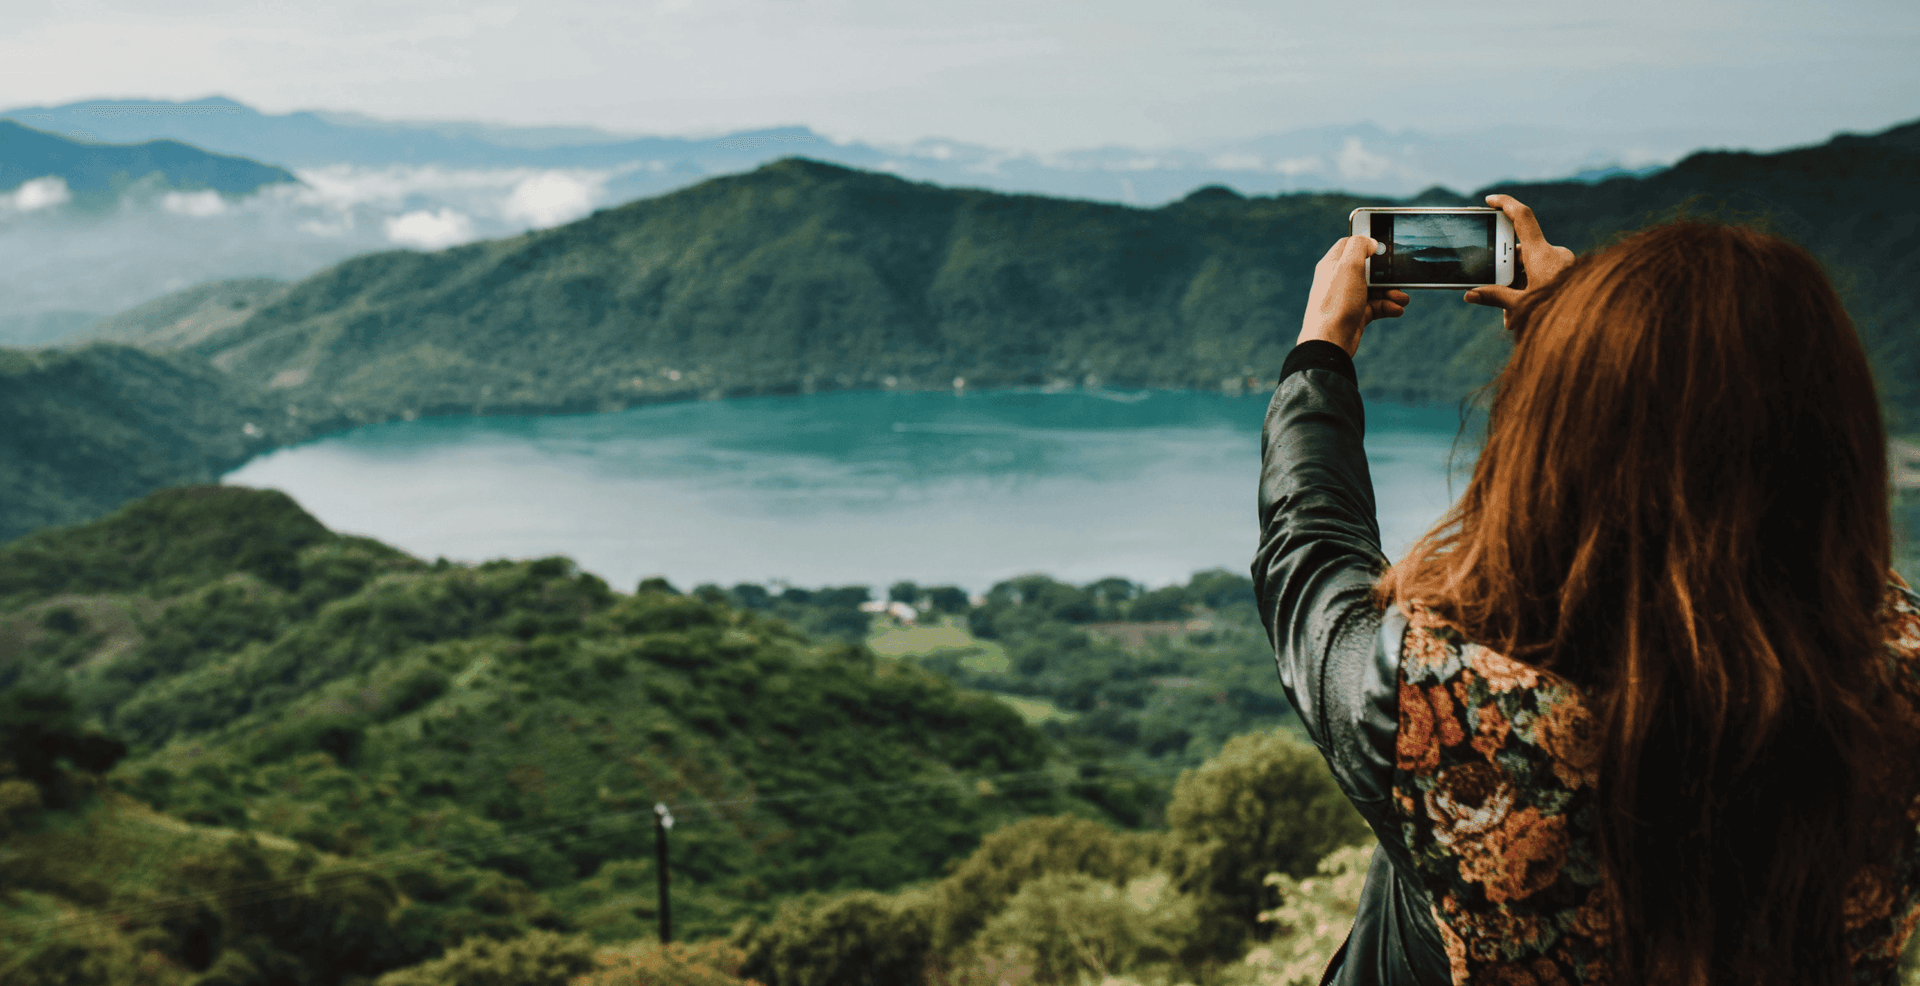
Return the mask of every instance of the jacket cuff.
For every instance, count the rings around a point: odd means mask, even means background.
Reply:
[[[1280,380],[1283,381],[1294,372],[1307,369],[1321,369],[1330,370],[1344,376],[1357,387],[1357,378],[1352,359],[1340,345],[1323,340],[1315,339],[1298,344],[1289,354],[1283,364]]]

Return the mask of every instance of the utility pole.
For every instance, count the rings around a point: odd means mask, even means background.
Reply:
[[[664,803],[656,803],[654,810],[656,817],[657,864],[658,880],[658,923],[660,942],[665,945],[671,942],[671,920],[670,916],[668,850],[667,834],[673,825],[673,817]]]

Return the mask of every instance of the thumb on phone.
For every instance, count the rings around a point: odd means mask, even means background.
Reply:
[[[1464,300],[1470,303],[1510,310],[1518,303],[1524,292],[1505,286],[1490,285],[1471,289],[1464,294]]]

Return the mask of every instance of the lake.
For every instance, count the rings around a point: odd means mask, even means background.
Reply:
[[[1185,581],[1196,571],[1218,567],[1244,573],[1256,548],[1259,436],[1268,397],[1170,391],[1011,391],[950,393],[868,391],[653,405],[610,414],[431,419],[366,426],[260,456],[221,478],[224,483],[284,490],[331,530],[374,537],[424,559],[467,561],[566,555],[624,592],[654,574],[684,590],[702,582],[886,586],[897,580],[959,585],[976,594],[1011,576],[1039,571],[1075,584],[1115,575],[1153,586]],[[1385,549],[1393,558],[1437,520],[1464,485],[1474,436],[1461,440],[1450,491],[1447,464],[1460,425],[1456,410],[1369,403],[1367,447]]]

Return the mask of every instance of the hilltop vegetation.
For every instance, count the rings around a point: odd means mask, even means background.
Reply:
[[[938,622],[882,631],[869,642],[878,651],[897,654],[962,685],[1005,698],[1083,766],[1082,777],[1104,781],[1080,789],[1117,821],[1130,827],[1159,825],[1177,771],[1198,766],[1236,736],[1282,729],[1305,736],[1279,684],[1269,643],[1257,614],[1251,581],[1245,576],[1218,570],[1195,574],[1189,583],[1150,590],[1116,577],[1077,587],[1036,574],[994,585],[977,606]],[[905,583],[890,588],[890,598],[927,597],[919,588]]]
[[[451,982],[528,986],[631,986],[633,982],[715,986],[1002,981],[1063,984],[1118,972],[1153,979],[1278,986],[1325,964],[1353,912],[1369,847],[1365,831],[1310,747],[1281,735],[1239,739],[1218,759],[1182,780],[1169,830],[1127,834],[1079,817],[1034,817],[1000,829],[940,878],[890,894],[865,889],[788,898],[767,919],[742,921],[725,937],[665,948],[644,939],[600,943],[520,881],[482,870],[450,868],[440,852],[345,858],[277,837],[180,822],[100,785],[91,772],[74,769],[85,799],[58,809],[9,804],[10,830],[0,834],[0,980],[11,984],[259,984],[421,986]]]
[[[1154,735],[1188,691],[1143,675],[1204,665],[1221,682],[1235,673],[1210,640],[1131,647],[1067,640],[1055,662],[1045,640],[1072,619],[1111,635],[1210,613],[1230,624],[1248,587],[1221,572],[1145,595],[1117,580],[1082,589],[1031,577],[999,586],[979,608],[950,588],[893,587],[893,593],[950,605],[948,630],[1012,656],[996,686],[1083,713],[1095,728],[1044,732],[996,697],[960,688],[930,669],[953,651],[884,658],[861,644],[876,627],[856,607],[866,588],[680,593],[656,578],[623,595],[560,558],[466,566],[418,560],[371,540],[333,534],[276,491],[186,486],[151,495],[96,523],[37,533],[0,548],[0,735],[18,779],[1,778],[0,923],[16,930],[2,960],[111,981],[133,968],[157,982],[218,973],[218,981],[331,983],[416,967],[446,970],[499,961],[587,972],[597,949],[646,938],[655,922],[652,805],[672,804],[675,925],[682,937],[736,942],[701,959],[630,951],[606,963],[674,963],[792,983],[791,948],[806,948],[819,912],[893,892],[936,903],[924,939],[906,917],[901,963],[975,963],[973,946],[1024,949],[1021,886],[1051,873],[1150,883],[1166,910],[1128,956],[1212,968],[1245,950],[1269,868],[1306,876],[1324,854],[1368,836],[1312,749],[1283,729],[1223,740],[1261,718],[1234,704],[1183,739],[1129,761],[1123,726]],[[1073,891],[1098,902],[1115,893],[1080,880]],[[1243,800],[1254,792],[1267,808],[1248,817]],[[1133,701],[1160,688],[1175,704]]]
[[[95,525],[31,536],[0,552],[0,685],[69,689],[83,714],[135,748],[117,775],[144,801],[193,821],[272,832],[351,857],[428,844],[546,891],[597,875],[608,860],[649,857],[653,802],[692,805],[677,856],[697,891],[682,919],[690,930],[719,929],[769,896],[852,885],[887,887],[924,876],[1006,819],[1065,806],[1058,792],[1034,787],[1048,767],[1044,740],[1004,704],[963,691],[926,671],[849,646],[818,644],[779,622],[662,590],[622,596],[561,558],[468,567],[422,562],[367,539],[332,535],[279,492],[196,486],[156,494]],[[609,920],[636,921],[629,908]]]
[[[1213,187],[1156,210],[942,187],[790,157],[756,170],[599,212],[566,226],[424,254],[404,250],[353,258],[302,282],[241,324],[182,348],[321,416],[335,411],[349,420],[516,410],[585,410],[651,400],[851,388],[1027,385],[1093,379],[1123,386],[1225,389],[1264,385],[1290,346],[1313,265],[1354,208],[1386,199],[1302,194],[1250,199]],[[1903,416],[1916,406],[1904,288],[1920,258],[1896,217],[1912,210],[1913,179],[1920,174],[1912,127],[1768,155],[1705,151],[1647,178],[1496,186],[1464,199],[1436,189],[1418,202],[1477,202],[1484,191],[1506,191],[1534,204],[1556,241],[1582,251],[1683,207],[1735,217],[1765,213],[1778,230],[1810,246],[1837,273],[1883,375],[1890,406]],[[1375,397],[1451,402],[1488,377],[1505,356],[1497,315],[1443,292],[1423,295],[1404,319],[1383,326],[1361,355],[1362,380]]]
[[[78,350],[0,350],[0,542],[37,529],[95,518],[155,489],[190,482],[208,482],[262,452],[304,437],[307,432],[289,423],[284,408],[269,413],[259,392],[208,367],[127,346],[98,345]]]

